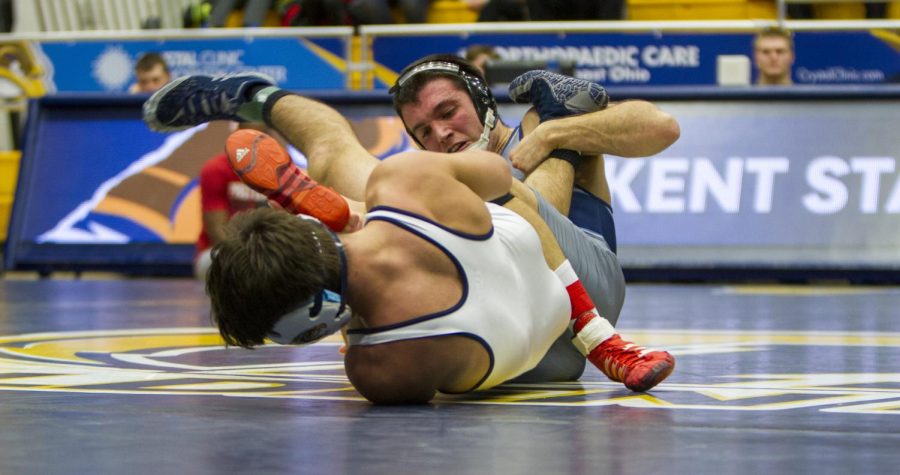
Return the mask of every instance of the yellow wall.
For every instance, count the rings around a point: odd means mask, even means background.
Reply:
[[[0,241],[5,241],[7,234],[7,229],[12,206],[16,183],[18,176],[18,171],[20,156],[20,151],[2,151],[0,154]]]
[[[716,20],[739,19],[775,19],[777,14],[774,2],[761,0],[683,0],[679,1],[659,0],[628,0],[628,20],[651,20],[655,21],[670,20]]]
[[[715,20],[738,19],[773,19],[777,17],[776,2],[760,0],[681,0],[677,1],[659,0],[628,0],[628,20]],[[812,4],[813,19],[838,20],[865,19],[865,8],[863,2],[838,2],[830,3]],[[886,19],[900,19],[900,1],[895,0],[888,5]]]
[[[434,0],[430,6],[427,16],[427,23],[468,23],[477,21],[478,14],[474,11],[468,8],[465,3],[459,0]]]

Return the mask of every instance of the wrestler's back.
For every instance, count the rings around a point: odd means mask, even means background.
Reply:
[[[452,307],[462,299],[463,286],[456,267],[449,257],[434,245],[411,233],[387,222],[372,222],[367,224],[366,231],[377,233],[384,243],[375,254],[366,257],[373,270],[384,277],[371,294],[366,296],[364,308],[354,308],[354,318],[350,327],[383,327],[400,324],[420,316],[440,312]],[[344,360],[349,379],[363,395],[370,399],[382,397],[386,387],[401,387],[411,395],[421,394],[425,401],[432,399],[435,389],[447,392],[464,392],[474,387],[490,367],[490,355],[478,341],[463,336],[436,336],[372,345],[351,345]]]

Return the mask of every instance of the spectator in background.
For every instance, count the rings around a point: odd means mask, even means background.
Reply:
[[[813,4],[788,4],[787,9],[788,17],[792,19],[805,19],[823,18],[822,14],[817,15],[815,11],[817,6]],[[888,2],[878,2],[869,0],[863,3],[864,10],[866,19],[881,19],[886,18]],[[855,18],[856,15],[844,18],[847,19]]]
[[[281,17],[281,24],[288,27],[307,26],[323,26],[346,25],[351,23],[347,7],[342,0],[278,0],[278,11]]]
[[[431,0],[280,0],[278,4],[278,10],[281,16],[283,26],[312,26],[345,25],[395,24],[392,8],[399,8],[405,19],[406,23],[425,23]]]
[[[536,21],[581,20],[619,20],[623,18],[623,0],[528,0],[527,4],[529,20]]]
[[[201,199],[201,231],[197,241],[194,259],[194,275],[204,281],[211,262],[210,252],[212,247],[223,239],[225,226],[232,216],[239,212],[266,205],[266,197],[251,189],[241,181],[230,165],[226,153],[224,152],[208,160],[201,169],[199,180]],[[265,132],[283,142],[278,133],[261,124],[249,123],[241,123],[238,128],[251,128]]]
[[[624,17],[624,0],[464,0],[468,7],[473,10],[479,12],[478,22],[541,21],[580,20],[618,20]]]
[[[387,0],[351,0],[344,3],[349,16],[350,22],[354,25],[381,24],[390,24],[395,23],[391,7]]]
[[[525,0],[464,0],[468,8],[479,13],[477,22],[499,22],[522,21],[528,20],[527,7]]]
[[[431,0],[389,0],[389,4],[392,6],[399,6],[407,23],[411,24],[427,22],[427,15]]]
[[[8,33],[12,31],[13,27],[13,6],[11,0],[0,0],[0,32],[4,33]]]
[[[792,85],[792,67],[795,59],[793,39],[791,32],[777,27],[770,27],[761,31],[754,39],[753,47],[754,51],[754,63],[757,70],[756,85]]]
[[[888,2],[867,2],[864,4],[865,10],[865,17],[868,19],[883,19],[887,17],[887,12]]]
[[[479,44],[468,46],[465,53],[465,59],[478,69],[485,76],[485,64],[490,61],[499,60],[500,56],[491,45]]]
[[[152,93],[159,89],[171,80],[171,75],[167,63],[160,53],[156,52],[149,52],[142,55],[135,64],[134,70],[136,78],[136,83],[129,88],[129,93]]]
[[[354,24],[390,24],[395,23],[393,8],[399,8],[406,24],[419,24],[427,22],[427,15],[431,0],[352,0],[346,3],[349,12]]]

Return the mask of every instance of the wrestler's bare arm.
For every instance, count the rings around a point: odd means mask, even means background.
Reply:
[[[604,110],[542,122],[532,128],[524,127],[525,135],[522,140],[510,153],[510,159],[517,168],[530,172],[554,150],[561,148],[576,150],[585,155],[610,154],[623,157],[644,157],[656,154],[667,148],[680,137],[680,129],[676,120],[670,115],[649,102],[635,100],[612,104]],[[534,122],[528,117],[536,112],[530,111],[523,120],[523,126]]]
[[[395,155],[382,162],[373,172],[367,187],[366,204],[368,209],[380,205],[397,207],[424,215],[452,228],[465,232],[481,233],[491,228],[490,216],[483,202],[505,195],[510,189],[512,178],[508,165],[499,155],[482,151],[465,152],[451,155],[424,151],[416,151]]]

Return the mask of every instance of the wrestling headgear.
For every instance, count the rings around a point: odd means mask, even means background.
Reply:
[[[340,269],[340,294],[324,289],[320,289],[293,310],[283,315],[275,324],[266,336],[271,340],[282,345],[293,344],[297,345],[311,343],[336,332],[349,321],[352,312],[346,304],[344,298],[347,288],[347,268],[346,257],[339,237],[317,219],[309,216],[298,215],[299,218],[317,222],[331,235],[339,257]],[[322,253],[321,244],[317,236],[312,234],[320,253]]]
[[[396,83],[390,88],[389,93],[393,95],[397,94],[407,81],[418,74],[425,72],[438,72],[450,74],[460,78],[465,85],[469,96],[472,100],[481,123],[484,127],[483,132],[479,140],[468,147],[468,149],[486,149],[491,132],[496,124],[497,112],[497,103],[490,89],[482,78],[473,72],[474,68],[468,66],[461,60],[449,55],[430,55],[410,65],[402,71]],[[421,146],[423,146],[414,135],[407,127],[410,136]],[[398,108],[396,113],[402,117]]]

